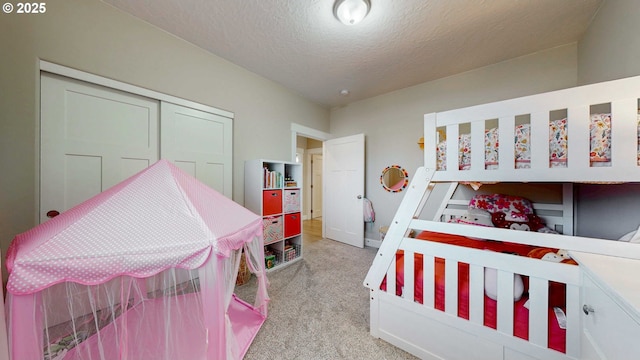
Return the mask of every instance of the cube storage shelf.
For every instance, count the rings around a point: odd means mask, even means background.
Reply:
[[[291,162],[256,159],[245,161],[245,180],[244,184],[245,204],[246,208],[262,216],[263,222],[266,267],[268,271],[274,270],[290,264],[301,259],[303,254],[302,227],[302,164]]]

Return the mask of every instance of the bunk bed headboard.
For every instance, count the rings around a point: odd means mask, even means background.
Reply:
[[[424,120],[424,167],[437,170],[432,178],[434,182],[452,181],[503,182],[632,182],[640,180],[640,171],[638,151],[638,113],[640,94],[640,76],[578,87],[425,115]],[[517,131],[524,128],[530,132],[526,140],[528,152],[524,167],[517,164],[521,156],[518,152]],[[485,138],[490,137],[500,146],[492,150],[487,150]],[[597,147],[606,142],[610,143],[604,156]],[[560,134],[550,134],[556,126],[562,126]],[[556,136],[555,142],[550,140],[550,136]],[[604,134],[605,138],[596,138]],[[555,159],[559,154],[563,158]]]

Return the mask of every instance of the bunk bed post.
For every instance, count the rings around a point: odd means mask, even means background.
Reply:
[[[563,183],[563,208],[562,212],[563,216],[563,225],[562,234],[567,235],[574,236],[575,221],[576,219],[574,215],[576,210],[574,200],[574,192],[573,183]]]
[[[381,245],[364,281],[364,286],[373,290],[379,287],[387,271],[389,266],[399,247],[400,243],[407,233],[411,220],[420,213],[425,202],[424,199],[428,198],[430,191],[429,185],[435,171],[433,168],[428,169],[424,167],[418,168],[394,217],[385,238]]]
[[[436,158],[436,150],[435,146],[430,146],[436,144],[442,139],[437,139],[436,118],[436,113],[424,114],[424,146],[423,150],[424,158],[424,167],[431,169],[437,169]]]

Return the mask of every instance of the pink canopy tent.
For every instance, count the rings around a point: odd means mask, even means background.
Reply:
[[[235,359],[243,357],[267,315],[267,280],[265,275],[261,218],[185,173],[167,161],[162,160],[132,177],[44,223],[16,236],[9,248],[6,263],[9,274],[7,289],[7,317],[11,359],[104,359]],[[253,306],[232,294],[242,253],[258,281],[258,289]]]

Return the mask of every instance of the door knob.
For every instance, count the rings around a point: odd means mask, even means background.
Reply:
[[[59,215],[60,214],[59,211],[55,210],[49,210],[46,214],[47,217],[49,218],[53,218]]]
[[[362,199],[362,195],[358,195],[357,198],[358,199]]]
[[[590,306],[586,304],[582,308],[585,315],[589,315],[589,314],[594,312],[595,310]]]

